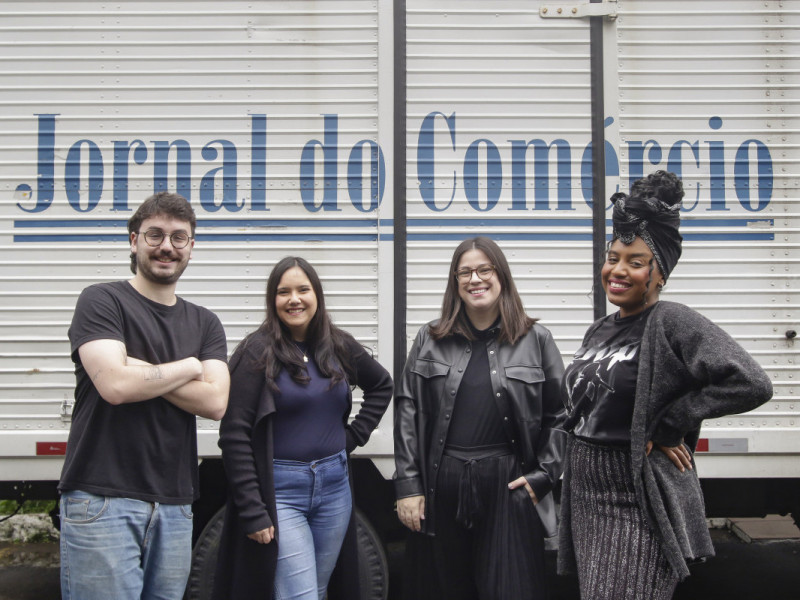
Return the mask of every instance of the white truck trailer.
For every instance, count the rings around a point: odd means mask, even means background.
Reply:
[[[301,254],[319,269],[335,320],[367,346],[397,377],[416,329],[437,314],[452,250],[467,235],[490,235],[505,249],[528,310],[551,329],[568,362],[589,323],[608,308],[593,283],[608,230],[607,197],[644,174],[663,167],[682,176],[687,190],[683,212],[684,255],[663,297],[686,303],[718,322],[757,358],[773,379],[775,398],[751,413],[706,422],[697,460],[711,516],[758,515],[773,512],[800,514],[800,399],[796,345],[800,221],[800,5],[791,0],[631,0],[552,3],[515,0],[138,1],[4,0],[0,10],[0,498],[54,498],[70,424],[74,379],[66,332],[79,291],[91,283],[128,278],[127,217],[152,192],[167,189],[187,196],[199,216],[194,259],[180,283],[178,293],[217,312],[226,328],[230,350],[262,320],[266,273],[283,255]],[[390,477],[392,470],[391,408],[368,445],[354,457],[356,490],[371,598],[385,598],[387,585],[382,545],[397,534]],[[215,423],[198,419],[202,482],[196,514],[199,541],[189,596],[203,597],[214,549],[215,515],[225,496]]]

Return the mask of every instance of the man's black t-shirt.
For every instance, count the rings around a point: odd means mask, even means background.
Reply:
[[[126,345],[127,355],[156,365],[194,356],[201,361],[212,359],[226,361],[227,349],[225,334],[219,319],[208,310],[178,298],[176,305],[168,306],[152,301],[138,293],[127,281],[91,285],[83,291],[78,301],[69,332],[76,377],[75,404],[59,490],[77,489],[96,494],[170,504],[189,504],[198,495],[196,417],[160,397],[145,401],[114,406],[102,399],[80,361],[78,349],[87,342],[102,339],[119,340]]]

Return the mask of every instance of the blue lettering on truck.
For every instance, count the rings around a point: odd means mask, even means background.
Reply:
[[[114,140],[108,149],[89,139],[72,140],[64,159],[57,158],[57,124],[58,114],[37,114],[36,182],[17,185],[18,210],[31,215],[43,214],[56,202],[64,202],[77,215],[90,215],[100,207],[120,214],[120,221],[112,219],[106,223],[122,223],[141,198],[129,199],[129,173],[132,166],[152,165],[152,191],[167,190],[171,175],[176,191],[192,201],[199,217],[248,212],[234,222],[243,227],[271,224],[273,220],[256,218],[271,211],[267,182],[268,150],[268,115],[250,114],[249,166],[241,164],[239,148],[231,140],[214,139],[196,148],[185,140]],[[416,171],[419,198],[433,218],[455,208],[502,227],[510,218],[509,225],[544,224],[534,216],[546,212],[567,213],[577,210],[576,201],[592,206],[591,143],[576,149],[565,139],[491,139],[459,140],[457,113],[431,112],[421,121],[417,135]],[[683,210],[705,215],[703,226],[745,227],[754,220],[720,218],[733,207],[757,213],[769,206],[773,190],[773,160],[768,146],[759,139],[745,139],[733,150],[711,134],[702,139],[673,141],[667,144],[655,139],[624,141],[630,182],[659,167],[683,176],[685,172],[702,173],[703,183],[688,184]],[[338,114],[323,114],[320,135],[307,141],[297,157],[299,204],[312,218],[292,222],[297,226],[343,227],[342,219],[327,220],[324,215],[344,212],[366,216],[377,211],[385,195],[386,163],[383,151],[374,140],[359,140],[347,148],[340,143]],[[606,174],[617,177],[621,170],[616,150],[606,141]],[[750,229],[734,236],[738,239],[772,239],[770,231]],[[15,228],[47,227],[46,219],[19,219]],[[47,235],[20,235],[14,241],[46,241]],[[723,128],[722,118],[712,117],[707,121],[712,132]],[[458,165],[451,173],[436,168],[438,160]],[[63,176],[63,197],[57,198],[56,182]],[[375,221],[355,219],[353,223],[375,226]],[[574,181],[580,181],[580,195],[573,193]],[[411,217],[409,227],[427,221]],[[218,222],[218,226],[231,226],[231,218]],[[204,225],[214,227],[213,219],[204,219]],[[440,223],[456,225],[452,217]],[[241,189],[249,189],[249,197],[243,197]],[[464,156],[455,156],[461,146]],[[707,173],[698,170],[708,164]],[[725,181],[733,172],[733,182]]]

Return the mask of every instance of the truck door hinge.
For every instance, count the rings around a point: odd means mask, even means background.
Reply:
[[[73,402],[65,396],[63,400],[61,405],[60,416],[62,422],[67,422],[71,421],[72,417]]]
[[[548,4],[540,6],[540,17],[545,18],[576,18],[599,17],[607,17],[611,19],[616,19],[617,15],[617,0],[603,0],[602,2],[592,3],[583,3],[571,4],[567,3],[561,4]]]

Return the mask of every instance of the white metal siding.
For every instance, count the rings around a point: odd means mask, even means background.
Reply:
[[[699,165],[683,145],[682,176],[686,190],[685,207],[697,206],[683,214],[684,253],[662,297],[686,303],[718,323],[757,358],[773,379],[774,399],[750,414],[706,421],[702,435],[711,438],[746,438],[748,453],[787,453],[800,454],[800,414],[797,341],[786,339],[786,331],[798,330],[800,241],[800,180],[797,173],[800,162],[800,79],[800,14],[795,3],[740,0],[721,2],[670,1],[646,3],[620,0],[617,24],[621,184],[627,187],[632,169],[629,140],[658,140],[663,156],[653,161],[645,154],[644,172],[666,167],[670,150],[679,139],[698,145]],[[744,462],[742,457],[708,456],[701,466],[703,476],[786,476],[785,467]],[[736,158],[746,140],[759,140],[770,150],[773,187],[765,207],[758,207],[758,171],[754,159],[737,173]],[[710,152],[714,144],[720,144],[724,168]],[[736,187],[736,175],[748,175],[739,191]],[[716,186],[716,201],[712,201],[711,186]]]
[[[319,270],[334,320],[377,353],[384,364],[391,365],[389,336],[377,333],[392,316],[379,317],[379,240],[379,218],[390,202],[375,211],[357,211],[350,197],[360,191],[347,169],[352,149],[363,140],[386,144],[379,132],[379,106],[391,92],[378,90],[379,62],[391,66],[391,46],[379,56],[379,13],[376,1],[260,2],[35,2],[5,1],[0,8],[0,288],[0,456],[31,456],[36,440],[64,440],[68,424],[59,417],[61,403],[72,400],[74,384],[66,332],[79,291],[94,282],[129,278],[125,220],[154,187],[156,144],[184,140],[190,152],[189,190],[181,190],[177,173],[186,166],[174,148],[168,154],[168,189],[190,195],[198,217],[197,243],[192,260],[178,287],[179,294],[218,313],[227,331],[230,350],[263,319],[266,276],[275,261],[289,254],[303,255]],[[54,114],[54,200],[44,211],[24,212],[38,203],[37,176],[38,127],[42,114]],[[335,189],[337,209],[312,211],[301,203],[300,156],[311,140],[327,143],[337,162],[336,180],[323,180],[324,158],[318,143],[314,158],[313,202],[318,205]],[[115,142],[127,146],[128,210],[114,210],[114,181],[122,175],[115,161]],[[212,195],[201,204],[201,180],[223,165],[223,143],[228,141],[227,174],[236,174],[236,188],[224,202],[222,171],[217,172]],[[90,140],[80,146],[80,189],[73,206],[67,201],[66,165],[79,140]],[[102,193],[91,211],[89,151],[93,143],[103,160]],[[216,453],[216,424],[201,420],[201,453]],[[380,430],[376,453],[391,453],[391,436]],[[265,189],[260,198],[252,183],[263,171]],[[332,134],[335,116],[338,143],[326,139],[326,121]],[[368,184],[359,201],[363,207],[373,202]],[[136,147],[146,148],[145,164],[136,164]],[[362,160],[361,176],[369,183],[369,160]],[[258,154],[259,136],[264,136],[266,148]],[[269,210],[252,210],[260,201]]]
[[[191,156],[190,192],[200,223],[194,256],[178,292],[220,314],[233,346],[262,320],[265,274],[280,256],[299,253],[318,266],[336,322],[375,349],[384,365],[392,365],[392,5],[391,1],[169,2],[7,1],[0,4],[0,351],[0,457],[33,455],[35,440],[64,440],[68,425],[58,416],[63,402],[72,398],[74,384],[66,333],[78,292],[92,282],[129,278],[124,222],[131,212],[114,209],[115,141],[127,152],[128,208],[134,208],[153,188],[156,143],[186,140]],[[792,2],[619,0],[617,20],[605,22],[609,189],[627,189],[632,173],[667,167],[670,149],[681,139],[688,205],[699,204],[684,215],[685,252],[663,296],[693,306],[726,328],[767,367],[775,385],[775,399],[754,413],[706,423],[708,437],[748,439],[748,455],[701,465],[705,476],[799,476],[797,349],[784,332],[797,329],[798,193],[798,15]],[[452,250],[462,238],[483,233],[500,240],[528,310],[551,329],[567,362],[591,320],[591,211],[584,198],[582,169],[590,136],[589,31],[586,19],[540,19],[539,4],[523,0],[407,2],[408,339],[438,312]],[[301,205],[300,154],[310,140],[325,141],[326,115],[336,115],[338,136],[336,186],[337,211],[311,212]],[[383,204],[374,212],[356,211],[349,193],[359,193],[346,169],[351,150],[363,139],[380,144],[386,168]],[[241,211],[205,209],[199,201],[201,180],[222,165],[220,142],[227,139],[236,149],[236,189],[229,201],[246,205]],[[735,158],[745,140],[758,140],[770,153],[774,184],[763,210],[747,211],[739,200],[747,188],[752,208],[758,201],[755,161],[736,172]],[[24,212],[40,202],[38,165],[39,125],[54,115],[54,202],[41,212]],[[261,157],[266,211],[249,210],[260,194],[253,186],[254,132],[263,126],[267,149]],[[533,147],[515,164],[512,146],[534,140],[559,145],[569,158],[560,164],[554,145],[544,174]],[[89,144],[98,147],[104,168],[99,205],[89,209]],[[435,112],[432,178],[417,159],[423,122]],[[67,203],[65,165],[80,147],[78,206]],[[368,448],[372,456],[391,454],[390,415]],[[19,472],[32,479],[58,476],[41,460],[26,458]],[[215,424],[200,419],[202,453],[215,452]],[[314,202],[325,197],[322,151],[315,153]],[[464,159],[476,155],[476,192],[467,191]],[[634,152],[651,139],[662,149],[658,156],[649,144],[640,168]],[[175,149],[168,159],[169,188],[177,189]],[[135,164],[135,139],[148,151],[143,164]],[[221,173],[214,184],[213,202],[223,202]],[[444,119],[455,118],[453,141]],[[721,152],[721,166],[711,160],[711,150]],[[370,179],[369,165],[362,166],[360,179]],[[687,160],[696,142],[698,163]],[[722,186],[711,187],[715,168]],[[486,160],[496,150],[499,164]]]
[[[717,322],[753,353],[770,374],[775,385],[775,400],[749,415],[709,421],[703,431],[708,437],[747,439],[748,457],[705,457],[703,476],[800,476],[796,455],[800,452],[800,404],[797,397],[797,348],[784,334],[797,329],[798,217],[798,13],[785,2],[618,1],[616,20],[605,20],[605,55],[608,190],[627,190],[633,178],[678,163],[687,191],[683,219],[684,255],[662,297],[689,304]],[[505,250],[528,311],[550,327],[568,362],[591,319],[591,211],[581,192],[581,162],[590,137],[589,31],[586,19],[541,19],[536,2],[408,2],[408,84],[409,342],[419,326],[437,315],[452,250],[462,238],[482,234],[495,238]],[[536,157],[530,149],[526,161],[526,206],[514,201],[511,140],[564,140],[570,149],[569,200],[559,206],[556,150],[551,151],[548,171],[536,178]],[[469,145],[482,138],[494,144],[502,168],[494,172],[503,189],[494,197],[485,141],[479,152],[480,191],[471,204],[466,188],[464,160]],[[424,203],[418,158],[419,133],[426,117],[436,111],[434,202]],[[769,151],[773,186],[759,198],[757,145]],[[795,456],[794,464],[768,456],[773,451]],[[455,141],[451,140],[444,117],[455,118]],[[536,190],[546,190],[546,201],[536,202]],[[487,211],[489,197],[498,201]]]
[[[438,315],[452,252],[462,239],[481,234],[496,239],[506,253],[518,288],[529,313],[551,329],[567,361],[591,320],[591,210],[581,195],[580,161],[590,137],[589,24],[579,20],[547,21],[540,18],[538,3],[514,1],[485,2],[469,0],[429,3],[415,0],[407,2],[408,120],[408,301],[409,343],[421,325]],[[527,178],[512,180],[512,139],[526,143],[538,138],[548,145],[559,139],[569,146],[569,175],[562,184],[571,186],[568,206],[559,206],[555,148],[550,153],[547,177],[535,178],[534,148],[528,150],[524,168]],[[420,131],[427,116],[436,112],[455,117],[455,141],[451,140],[442,116],[437,117],[434,144],[434,201],[426,203],[420,187],[431,183],[417,159],[421,144]],[[473,198],[467,195],[464,163],[471,144],[486,139],[478,153],[478,191]],[[496,148],[502,178],[487,178],[487,147]],[[524,187],[525,207],[514,203],[514,186]],[[537,184],[544,197],[536,205]]]

